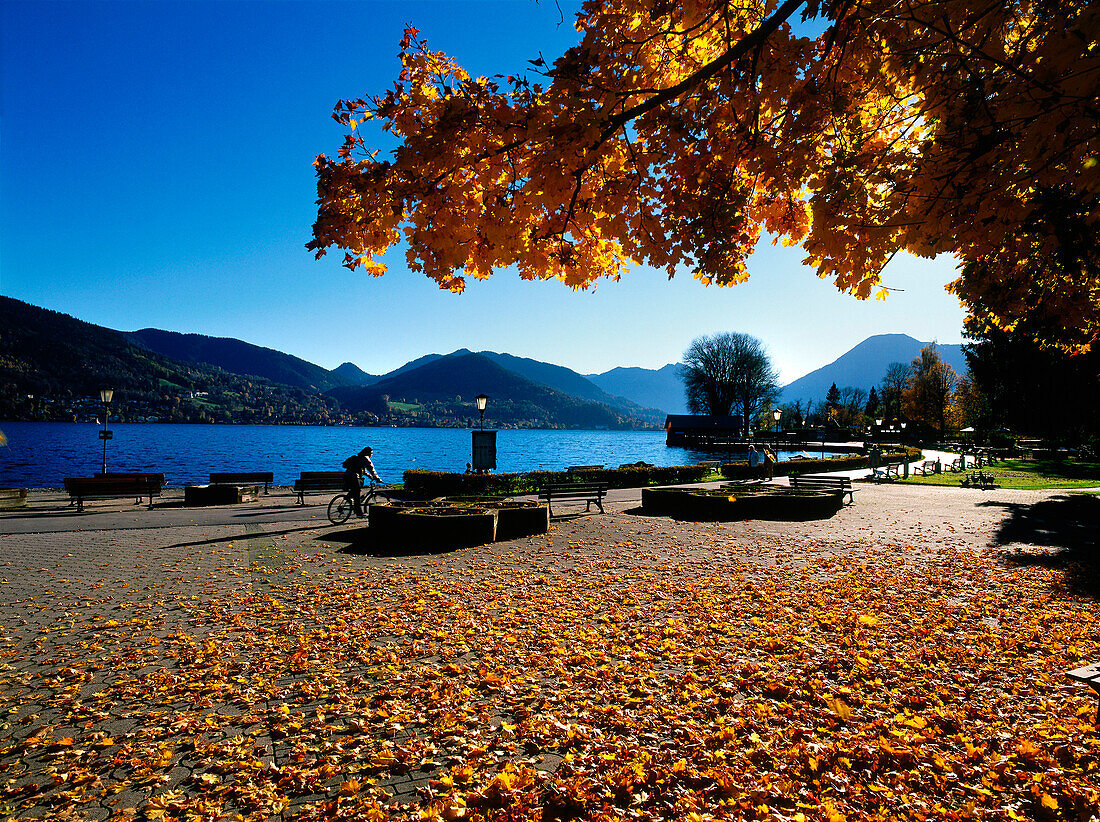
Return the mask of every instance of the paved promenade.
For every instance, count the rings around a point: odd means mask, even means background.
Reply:
[[[375,615],[425,607],[423,580],[430,578],[441,601],[497,584],[526,586],[549,575],[599,573],[620,578],[675,567],[683,574],[709,575],[731,569],[765,580],[835,558],[922,566],[949,552],[1095,549],[1097,498],[1056,492],[1023,492],[858,484],[854,502],[826,521],[795,522],[684,523],[641,515],[639,489],[613,490],[605,514],[556,520],[549,535],[453,551],[443,546],[376,547],[354,521],[336,528],[324,518],[328,495],[314,495],[301,507],[287,487],[242,505],[187,508],[173,489],[150,508],[126,500],[94,501],[78,514],[61,491],[32,491],[27,509],[0,513],[0,707],[8,712],[0,730],[0,792],[17,817],[105,819],[139,810],[151,819],[198,795],[250,814],[256,797],[210,763],[234,757],[256,782],[264,769],[276,769],[284,782],[308,753],[296,730],[308,720],[350,738],[378,732],[355,720],[351,708],[316,696],[309,676],[314,643],[359,636],[342,618],[365,591],[378,598]],[[389,769],[376,778],[378,794],[399,803],[423,803],[448,762],[423,753],[416,766]],[[272,800],[271,813],[287,815],[358,787],[349,753],[333,769],[315,768],[309,787],[286,791],[294,800]],[[353,684],[383,663],[348,654],[334,674]],[[556,769],[562,758],[529,745],[521,760],[545,772]],[[449,657],[425,633],[420,664],[443,664]],[[410,641],[395,630],[370,635],[371,651]],[[301,666],[282,667],[267,680],[272,655],[301,656]],[[196,670],[227,691],[210,699]],[[399,727],[387,743],[396,751],[411,749]],[[511,727],[488,707],[484,722],[497,729]],[[314,593],[331,589],[331,601]]]

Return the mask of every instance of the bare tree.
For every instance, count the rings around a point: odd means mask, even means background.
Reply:
[[[900,362],[894,362],[889,365],[881,384],[881,400],[885,418],[895,418],[901,416],[901,399],[909,378],[910,366]]]
[[[758,339],[746,334],[729,332],[713,335],[707,335],[696,338],[685,353],[683,373],[687,403],[692,413],[719,415],[740,414],[746,425],[767,405],[775,401],[779,395],[778,373],[771,363],[764,346]]]
[[[837,404],[837,421],[839,425],[846,427],[857,425],[867,399],[867,392],[860,388],[849,386],[839,390],[839,400]]]

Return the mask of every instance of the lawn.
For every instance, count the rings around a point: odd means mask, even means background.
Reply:
[[[991,466],[986,466],[979,470],[993,476],[996,484],[1003,488],[1018,489],[1067,489],[1100,487],[1100,461],[1076,461],[1032,460],[1014,459],[999,461]],[[942,474],[927,476],[911,476],[906,483],[958,487],[964,474],[948,472]]]

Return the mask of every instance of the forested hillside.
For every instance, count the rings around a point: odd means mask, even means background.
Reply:
[[[338,374],[297,357],[272,349],[251,344],[238,339],[183,333],[149,328],[122,334],[129,340],[156,353],[181,361],[216,366],[228,372],[244,376],[260,377],[275,382],[312,391],[322,391],[351,382]]]
[[[113,419],[189,422],[325,422],[339,417],[339,403],[320,394],[264,380],[245,378],[205,364],[187,363],[151,352],[128,341],[121,333],[5,297],[0,297],[0,419],[79,421],[94,419],[102,410],[98,400],[100,388],[114,388]]]

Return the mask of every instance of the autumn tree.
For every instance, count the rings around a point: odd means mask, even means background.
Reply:
[[[746,426],[750,424],[764,408],[779,396],[778,373],[771,362],[762,343],[750,335],[738,333],[723,333],[698,337],[693,341],[683,356],[683,376],[688,407],[693,414],[741,415]]]
[[[947,413],[958,377],[951,366],[943,361],[933,343],[923,348],[919,356],[912,361],[906,386],[902,396],[902,408],[905,415],[913,421],[942,435],[946,429]]]
[[[321,257],[330,247],[344,249],[346,266],[384,274],[383,253],[404,241],[409,266],[454,291],[503,267],[515,266],[523,279],[558,279],[578,289],[645,263],[673,274],[686,269],[705,284],[732,285],[748,278],[747,260],[765,232],[776,242],[802,245],[808,266],[857,298],[886,295],[882,269],[900,250],[927,257],[954,253],[963,273],[950,287],[981,320],[1069,350],[1087,350],[1100,332],[1100,47],[1100,8],[1080,0],[983,2],[968,0],[829,0],[588,0],[575,20],[580,41],[549,66],[540,56],[524,74],[475,78],[408,28],[401,44],[401,74],[387,92],[337,103],[333,116],[349,130],[336,158],[317,157],[318,214],[309,248]],[[392,156],[379,157],[366,122],[373,121],[398,141]]]
[[[1094,412],[1100,402],[1100,347],[1084,355],[1068,356],[1059,352],[1040,348],[1024,334],[1007,333],[988,325],[983,331],[968,334],[969,342],[963,346],[969,377],[967,407],[973,410],[972,424],[984,431],[1008,428],[1014,431],[1076,444],[1100,437],[1100,416]]]

